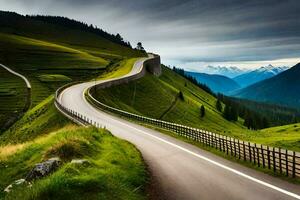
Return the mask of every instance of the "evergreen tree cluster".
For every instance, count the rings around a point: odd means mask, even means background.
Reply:
[[[245,121],[244,120],[244,125],[249,129],[258,130],[256,129],[261,129],[269,127],[270,124],[267,118],[248,108],[244,105],[243,104],[233,100],[232,98],[225,96],[221,94],[215,95],[212,91],[207,85],[199,83],[195,78],[185,73],[184,69],[173,67],[173,71],[189,80],[190,81],[208,93],[216,97],[217,98],[216,107],[217,110],[223,113],[223,117],[229,121],[237,121],[239,117],[243,118]],[[203,117],[205,116],[205,107],[202,105],[200,108],[200,116]],[[222,103],[225,104],[224,109]]]
[[[210,88],[207,85],[199,83],[195,78],[190,76],[185,73],[184,69],[173,67],[173,71],[189,80],[190,81],[208,93],[216,97],[217,97],[216,108],[219,111],[223,113],[224,118],[230,121],[237,121],[239,116],[244,119],[244,125],[250,129],[254,129],[254,130],[266,128],[272,126],[276,126],[294,123],[300,122],[300,109],[292,108],[279,105],[264,103],[248,100],[236,98],[225,96],[221,94],[214,94]],[[224,109],[223,107],[222,103],[224,104]]]
[[[268,119],[265,117],[252,110],[248,109],[247,107],[240,103],[235,101],[231,98],[223,95],[222,94],[218,94],[218,101],[222,101],[225,105],[224,111],[223,114],[224,118],[230,121],[237,121],[239,116],[240,117],[244,119],[244,124],[248,129],[252,129],[254,130],[266,128],[270,126]]]
[[[115,43],[132,48],[131,44],[127,41],[125,41],[119,33],[115,35],[107,32],[91,24],[89,25],[86,23],[81,22],[65,17],[57,16],[53,16],[33,15],[26,15],[26,18],[28,18],[40,21],[46,22],[46,23],[59,25],[73,29],[91,32],[104,38]]]
[[[263,116],[269,120],[270,126],[277,126],[295,123],[300,122],[300,110],[296,108],[292,108],[280,105],[278,105],[267,103],[253,101],[249,100],[230,97],[226,97],[231,99],[230,100],[242,105],[253,112],[255,112],[260,115]]]

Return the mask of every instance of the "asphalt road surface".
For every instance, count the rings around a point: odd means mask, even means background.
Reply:
[[[222,158],[179,140],[156,131],[127,121],[98,110],[91,106],[85,99],[83,94],[86,89],[94,85],[94,82],[90,82],[72,86],[64,90],[59,97],[60,103],[66,107],[76,111],[103,125],[116,136],[132,143],[140,150],[147,165],[153,177],[154,182],[159,190],[157,198],[188,200],[192,199],[203,200],[209,199],[236,200],[246,199],[253,200],[267,200],[300,199],[300,186],[289,183],[279,179],[254,170],[240,165]],[[143,59],[136,62],[131,72],[125,76],[130,76],[140,71],[143,63]],[[98,81],[98,84],[104,81]]]

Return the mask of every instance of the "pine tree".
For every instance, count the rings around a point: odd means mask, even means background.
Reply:
[[[233,121],[237,121],[238,119],[238,111],[236,107],[237,106],[232,106],[230,111],[230,115],[231,117],[229,118]]]
[[[225,119],[230,120],[231,120],[231,116],[230,113],[231,107],[229,105],[225,105],[224,111],[223,115]]]
[[[183,101],[184,101],[184,96],[181,90],[178,95],[179,98]]]
[[[223,110],[222,104],[219,98],[218,98],[216,103],[216,107],[218,111],[222,112]]]
[[[202,105],[200,108],[200,115],[202,119],[205,115],[205,107]]]

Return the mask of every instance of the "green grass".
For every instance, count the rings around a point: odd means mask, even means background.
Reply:
[[[4,197],[7,199],[99,199],[145,199],[145,192],[144,187],[147,180],[147,174],[140,154],[133,145],[114,137],[107,131],[103,129],[89,128],[80,128],[69,126],[47,135],[33,141],[23,144],[23,146],[15,146],[16,150],[12,153],[3,153],[0,157],[0,198]],[[59,156],[63,158],[63,166],[59,170],[47,177],[35,181],[31,187],[21,187],[17,188],[12,192],[5,196],[3,189],[13,181],[24,177],[36,163],[43,161],[52,156]],[[89,160],[91,164],[87,166],[79,166],[68,162],[74,158],[81,158]],[[10,152],[4,149],[14,149],[14,146],[3,146],[0,152]]]
[[[137,56],[144,55],[128,48],[123,47],[119,47],[125,51],[120,51],[116,48],[120,45],[110,43],[110,42],[94,36],[93,37],[97,43],[103,42],[97,49],[91,41],[84,46],[78,46],[77,41],[74,41],[67,44],[61,43],[60,39],[55,40],[59,43],[53,43],[54,39],[50,37],[51,42],[43,40],[18,35],[2,33],[0,31],[0,62],[17,71],[26,76],[32,84],[32,107],[38,104],[50,95],[54,93],[56,89],[63,85],[67,81],[87,80],[106,72],[106,65],[119,63],[122,65],[127,63],[127,57],[130,61],[131,56]],[[0,94],[8,96],[13,94],[14,90],[13,89],[9,91],[0,91]],[[5,117],[7,113],[0,111],[0,115],[2,120],[2,124],[6,122]],[[16,109],[10,106],[11,101],[7,101],[2,105],[9,105],[11,111]],[[6,88],[5,81],[1,81],[0,86]],[[10,76],[9,76],[11,82],[16,79]],[[15,86],[18,87],[18,81],[16,81]],[[123,70],[127,70],[126,66]]]
[[[281,133],[261,131],[252,131],[243,126],[243,119],[239,119],[238,122],[232,122],[225,120],[220,112],[216,108],[216,98],[210,95],[190,82],[164,66],[163,73],[159,78],[148,74],[141,79],[131,82],[127,84],[99,90],[97,92],[97,99],[111,106],[135,113],[155,118],[160,118],[163,120],[173,122],[207,130],[220,134],[225,135],[244,140],[277,147],[287,148],[291,150],[300,151],[299,139],[299,135],[288,131],[285,134]],[[200,118],[200,106],[205,105],[206,113],[204,118]],[[180,90],[184,95],[184,100],[175,100]]]
[[[274,145],[279,146],[285,146],[286,148],[300,152],[300,123],[296,124],[294,124],[282,126],[274,127],[269,128],[261,130],[261,134],[265,135],[265,138],[258,138],[259,141],[261,139],[263,143],[268,144],[274,146]]]
[[[53,102],[54,98],[52,94],[48,98],[25,113],[23,117],[19,120],[10,128],[0,135],[0,145],[9,144],[13,144],[32,140],[41,135],[44,135],[56,130],[69,123],[69,122],[63,115],[59,113],[55,107]]]
[[[0,132],[3,126],[4,127],[5,127],[9,121],[13,120],[17,117],[18,113],[22,112],[22,111],[25,106],[27,94],[27,88],[24,81],[20,78],[14,75],[13,75],[6,70],[1,67],[0,68],[0,121]]]
[[[99,80],[108,79],[119,77],[120,77],[127,74],[131,71],[133,66],[138,59],[141,59],[139,58],[130,58],[128,59],[122,60],[118,62],[113,63],[112,65],[108,67],[106,71],[96,78]]]
[[[58,74],[41,74],[43,75],[39,75],[38,78],[41,82],[67,82],[72,81],[72,79],[64,75]]]

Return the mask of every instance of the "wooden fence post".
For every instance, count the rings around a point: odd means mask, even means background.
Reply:
[[[257,154],[257,159],[258,167],[260,167],[260,158],[259,154],[260,154],[256,144],[255,142],[255,147]]]
[[[282,167],[281,154],[281,148],[279,148],[279,166],[280,174],[282,174]]]
[[[276,160],[275,153],[275,149],[273,146],[273,153],[272,151],[273,157],[273,169],[275,173],[276,171]]]
[[[226,143],[226,152],[228,156],[228,143],[227,136],[225,137]]]
[[[249,156],[250,162],[252,162],[252,158],[251,147],[250,142],[248,142],[248,146]]]
[[[256,163],[256,155],[255,152],[256,154],[255,149],[256,151],[255,147],[252,147],[253,151],[253,160],[255,165]]]
[[[289,176],[288,163],[288,151],[287,148],[285,153],[286,165],[286,176]]]
[[[293,151],[293,166],[292,177],[295,178],[296,176],[296,161],[295,156],[296,158],[295,153],[295,151]]]
[[[234,146],[234,155],[236,158],[236,143],[234,138],[233,142]]]
[[[270,169],[271,168],[270,163],[270,153],[269,146],[267,146],[267,150],[268,164],[268,169]]]
[[[232,144],[232,139],[233,138],[229,137],[230,141],[230,155],[232,156],[233,155]]]
[[[238,138],[238,155],[239,153],[238,158],[241,159],[241,155],[240,146],[240,140]]]
[[[246,161],[246,157],[245,146],[245,142],[243,140],[243,155],[244,161]]]
[[[224,136],[222,136],[222,140],[223,150],[223,152],[227,151],[225,149]]]
[[[265,164],[264,151],[263,145],[261,145],[261,149],[262,159],[263,168],[265,168]]]

